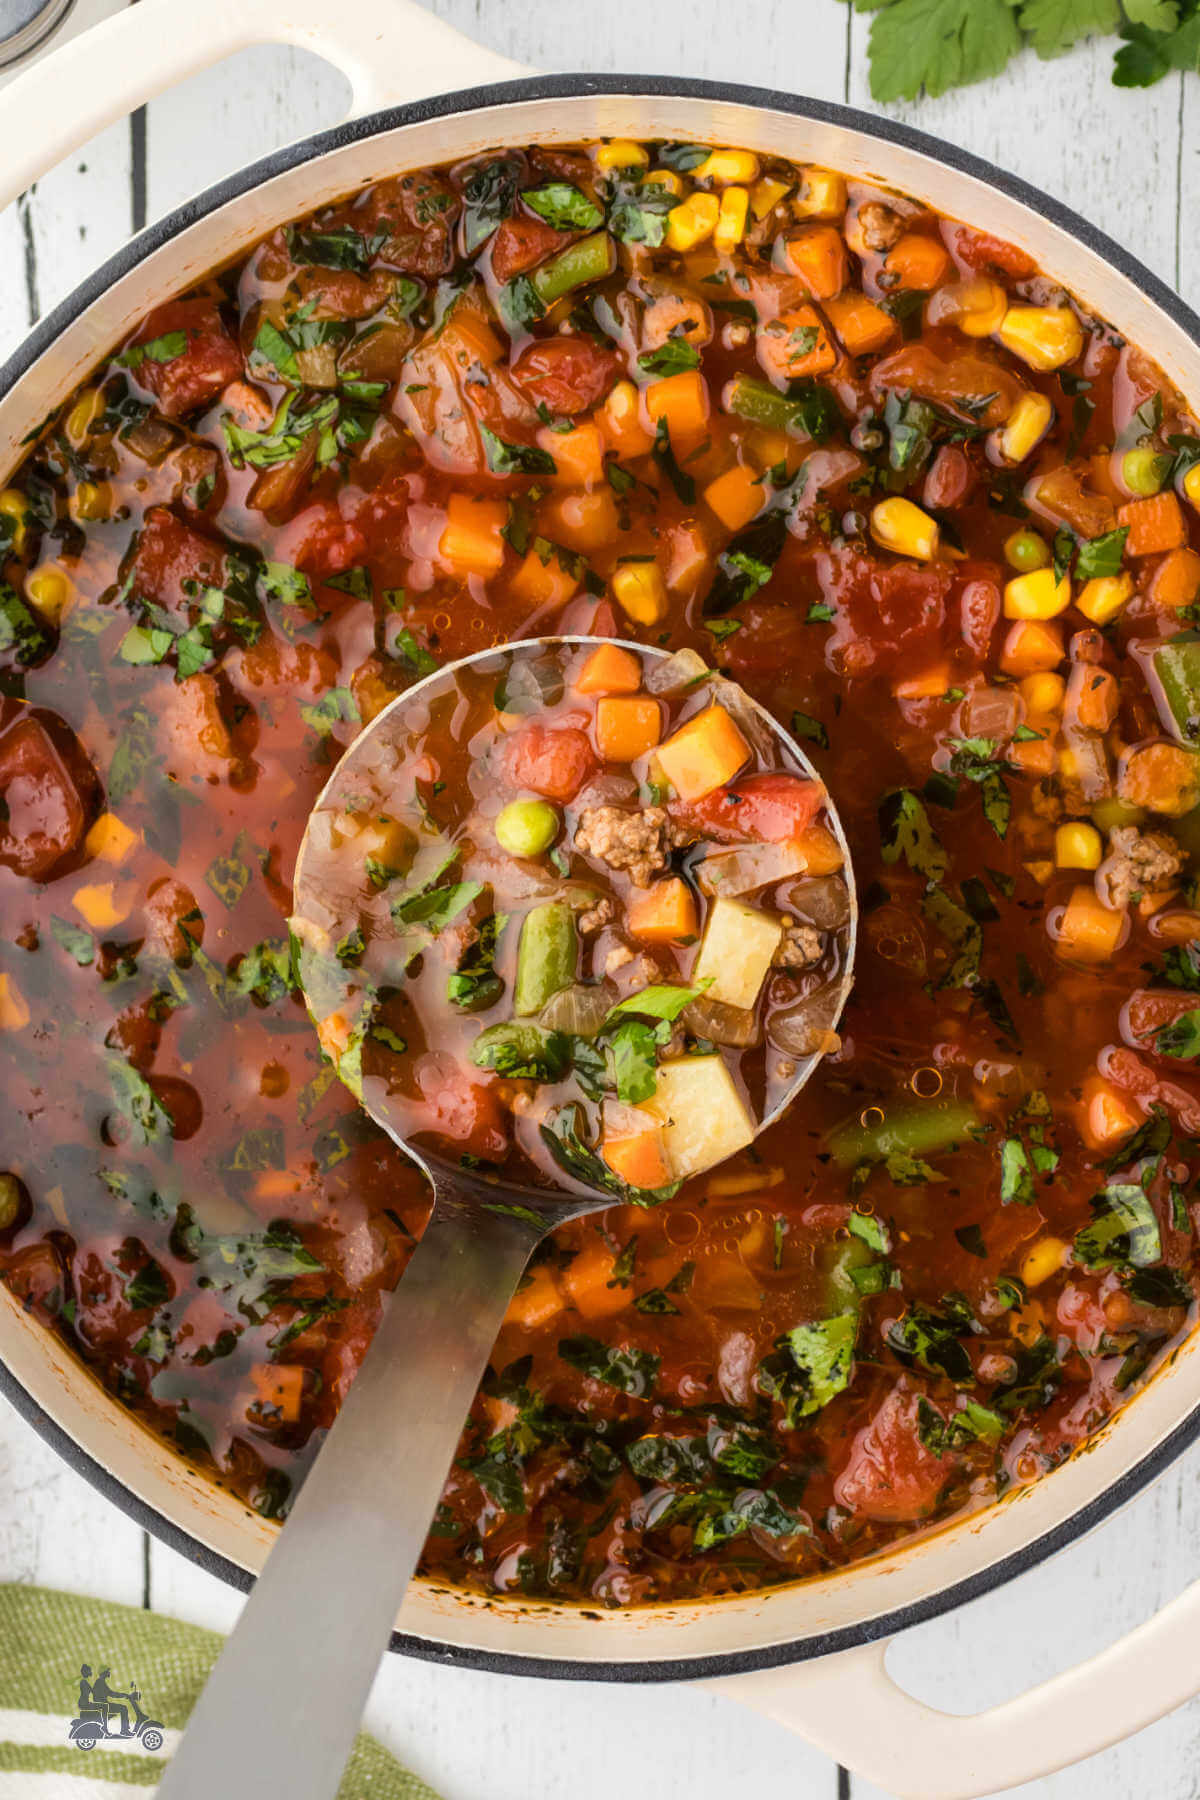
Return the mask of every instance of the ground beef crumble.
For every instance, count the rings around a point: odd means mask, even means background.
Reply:
[[[616,903],[611,897],[603,896],[598,898],[595,904],[581,914],[578,919],[578,930],[581,936],[588,936],[610,923],[616,915]]]
[[[786,969],[800,969],[812,966],[820,961],[824,951],[822,934],[813,926],[805,924],[796,924],[785,928],[784,934],[773,960],[774,966]]]
[[[639,811],[628,811],[611,805],[585,810],[576,831],[574,847],[619,871],[627,871],[635,886],[646,887],[653,876],[666,868],[673,850],[691,841],[694,835],[675,823],[662,807],[652,806]]]
[[[1164,834],[1152,832],[1143,833],[1133,826],[1114,828],[1109,838],[1109,856],[1097,872],[1097,885],[1102,898],[1115,909],[1125,908],[1138,893],[1158,891],[1167,886],[1183,866],[1184,856],[1176,843]]]
[[[893,209],[880,202],[868,202],[859,208],[858,220],[864,243],[869,250],[880,252],[890,250],[903,234],[904,222],[900,214]]]

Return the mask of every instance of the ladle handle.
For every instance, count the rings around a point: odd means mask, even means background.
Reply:
[[[159,1800],[261,1800],[264,1795],[286,1795],[288,1800],[334,1800],[379,1661],[422,1548],[465,1420],[509,1301],[540,1231],[525,1218],[459,1208],[445,1195],[412,1258],[300,1496],[194,1709],[187,1731],[158,1789]]]

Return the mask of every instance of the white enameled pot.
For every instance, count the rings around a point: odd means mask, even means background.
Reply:
[[[344,125],[286,148],[215,187],[140,235],[41,323],[0,374],[0,485],[19,459],[21,441],[143,314],[284,222],[384,176],[503,145],[609,136],[723,141],[884,181],[1013,242],[1159,361],[1170,378],[1200,407],[1200,319],[1122,249],[1049,198],[958,150],[881,119],[779,93],[666,78],[536,77],[465,39],[409,0],[203,0],[144,0],[46,57],[4,89],[0,205],[103,126],[185,77],[254,42],[292,42],[326,57],[350,79],[355,108]],[[1135,1732],[1200,1690],[1200,1583],[1100,1656],[1005,1705],[972,1717],[947,1716],[918,1702],[890,1681],[884,1661],[889,1638],[1028,1569],[1108,1516],[1200,1434],[1200,1337],[1194,1335],[1087,1450],[1038,1483],[979,1515],[869,1562],[794,1587],[715,1602],[599,1614],[565,1604],[491,1601],[424,1580],[413,1584],[397,1622],[396,1650],[508,1673],[629,1681],[700,1679],[789,1727],[893,1793],[928,1800],[961,1800],[1037,1778]],[[170,1453],[0,1289],[0,1379],[10,1399],[67,1459],[136,1519],[193,1559],[244,1589],[267,1556],[274,1529]]]

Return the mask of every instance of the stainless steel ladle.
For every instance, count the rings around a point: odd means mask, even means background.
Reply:
[[[425,1541],[459,1437],[509,1304],[534,1247],[560,1224],[613,1206],[613,1197],[489,1181],[415,1149],[397,1135],[385,1112],[366,1109],[429,1178],[434,1200],[431,1218],[394,1294],[353,1384],[192,1715],[187,1732],[159,1787],[159,1800],[260,1800],[267,1794],[294,1800],[334,1800],[377,1667]],[[583,637],[550,637],[486,649],[425,677],[384,709],[343,756],[313,809],[296,865],[293,908],[301,915],[316,858],[309,855],[311,820],[342,805],[413,707],[450,690],[459,671],[512,651],[595,642]],[[837,1024],[852,984],[858,908],[848,845],[831,799],[825,811],[842,849],[850,908],[845,953],[830,1023]],[[764,722],[796,771],[821,780],[802,748],[743,690],[714,675],[717,689]],[[781,1102],[760,1122],[759,1131],[779,1117],[821,1058],[816,1054],[800,1061]],[[635,655],[667,658],[667,652],[630,642]]]

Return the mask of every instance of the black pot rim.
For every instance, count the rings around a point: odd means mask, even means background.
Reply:
[[[210,187],[130,240],[43,318],[0,368],[0,400],[94,300],[177,234],[265,181],[330,152],[401,126],[509,103],[606,95],[682,97],[739,104],[849,128],[886,144],[907,148],[994,188],[1072,236],[1140,289],[1200,347],[1200,316],[1128,250],[1063,203],[969,152],[896,121],[843,105],[748,85],[662,76],[558,74],[472,88],[372,113],[285,146]],[[1160,1474],[1200,1436],[1200,1410],[1197,1404],[1158,1445],[1091,1501],[1013,1553],[918,1601],[866,1621],[775,1645],[689,1658],[593,1662],[452,1645],[408,1633],[393,1632],[389,1648],[436,1664],[548,1679],[638,1683],[710,1679],[801,1662],[878,1641],[940,1616],[1031,1570],[1115,1513]],[[65,1462],[143,1528],[204,1570],[246,1593],[254,1585],[251,1574],[212,1550],[132,1492],[91,1456],[41,1407],[1,1361],[0,1391]]]

